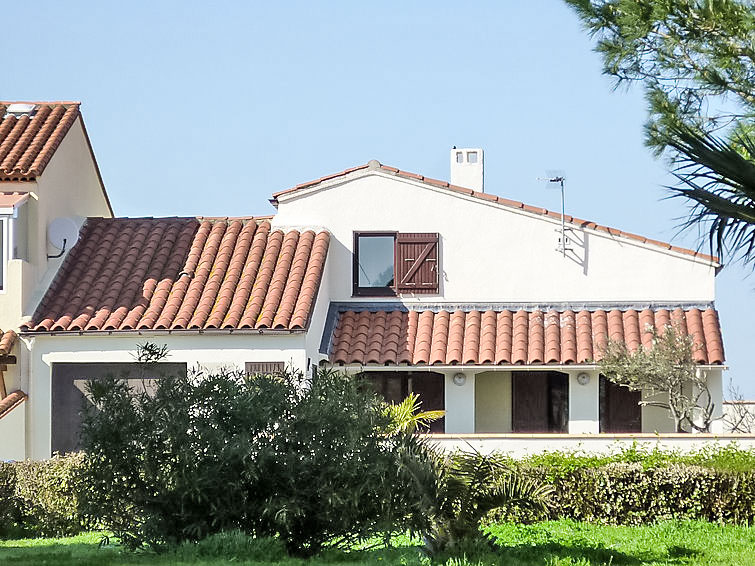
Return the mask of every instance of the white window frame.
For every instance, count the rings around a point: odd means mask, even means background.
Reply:
[[[2,270],[0,278],[0,294],[5,294],[7,291],[6,283],[7,279],[8,263],[11,259],[17,259],[13,257],[15,225],[19,208],[26,203],[21,203],[21,205],[13,208],[11,214],[3,210],[0,214],[0,229],[2,236],[2,246],[0,246],[0,259]]]

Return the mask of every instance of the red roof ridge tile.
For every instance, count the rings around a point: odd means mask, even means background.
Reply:
[[[561,220],[561,213],[538,207],[489,193],[475,191],[471,189],[451,184],[449,182],[428,178],[422,175],[401,170],[395,167],[389,166],[374,160],[366,164],[354,167],[308,182],[302,183],[293,187],[273,193],[271,201],[275,203],[280,196],[287,195],[302,189],[316,186],[324,182],[336,179],[357,171],[367,169],[380,171],[445,189],[478,199],[496,203],[511,208],[521,209],[526,212]],[[699,251],[675,246],[671,244],[615,228],[601,225],[591,221],[581,219],[564,214],[564,220],[570,224],[574,224],[586,229],[602,231],[611,235],[622,237],[665,249],[680,254],[694,257],[707,262],[719,264],[719,258]]]

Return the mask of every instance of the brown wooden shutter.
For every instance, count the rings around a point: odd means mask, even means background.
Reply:
[[[398,233],[396,240],[396,253],[395,284],[397,293],[404,293],[409,292],[430,294],[439,292],[439,235],[435,233]]]
[[[265,375],[270,374],[278,374],[285,371],[285,362],[246,362],[245,367],[245,373],[249,375],[254,375],[261,374]]]
[[[640,391],[632,391],[626,387],[615,384],[601,375],[600,380],[600,433],[642,433],[641,405],[640,407],[641,395]]]

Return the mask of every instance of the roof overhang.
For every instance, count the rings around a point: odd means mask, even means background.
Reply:
[[[281,329],[261,328],[257,329],[247,328],[240,329],[229,328],[227,329],[147,329],[125,330],[76,330],[36,331],[22,330],[18,334],[25,338],[65,336],[99,337],[108,336],[143,336],[147,337],[172,335],[179,336],[208,335],[213,336],[242,335],[250,336],[259,335],[274,335],[279,336],[305,334],[306,329]]]
[[[18,210],[29,198],[31,193],[27,192],[0,192],[0,215],[16,216]]]
[[[345,364],[336,364],[324,361],[328,367],[336,368],[351,372],[389,371],[393,372],[442,371],[471,372],[476,373],[502,371],[558,371],[562,372],[573,371],[597,371],[601,367],[597,364],[537,364],[527,365],[517,364],[483,365],[460,364],[456,365],[431,365],[423,364],[413,365]],[[728,365],[700,364],[696,367],[705,370],[729,370]]]

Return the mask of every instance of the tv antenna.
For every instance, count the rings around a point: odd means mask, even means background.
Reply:
[[[565,187],[564,183],[566,178],[564,172],[560,170],[550,170],[546,172],[546,177],[538,179],[548,183],[549,186],[558,185],[561,195],[561,221],[560,236],[557,251],[560,251],[565,258],[566,256],[566,252],[571,250],[567,246],[567,242],[565,220]]]

